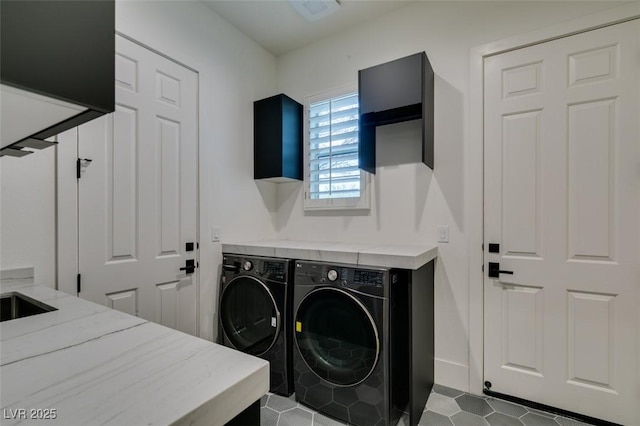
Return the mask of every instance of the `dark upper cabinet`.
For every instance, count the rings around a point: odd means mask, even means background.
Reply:
[[[25,1],[1,0],[0,5],[1,27],[0,45],[1,49],[0,72],[3,99],[2,146],[14,145],[2,154],[24,147],[37,145],[39,141],[114,110],[115,98],[115,0],[71,1]]]
[[[285,182],[293,180],[303,180],[303,151],[302,147],[303,133],[303,116],[302,105],[285,95],[281,94],[254,102],[254,179],[263,179],[278,182]]]
[[[433,169],[434,150],[434,135],[433,131],[434,119],[434,73],[426,54],[423,52],[359,71],[360,128],[359,145],[359,160],[360,168],[369,172],[375,173],[376,160],[375,155],[375,130],[377,126],[418,119],[422,119],[423,124],[422,135],[422,161],[428,166]]]

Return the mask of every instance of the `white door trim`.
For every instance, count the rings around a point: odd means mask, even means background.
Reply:
[[[78,253],[78,181],[76,177],[76,162],[78,154],[77,128],[73,128],[55,136],[58,143],[56,147],[56,193],[55,197],[56,203],[56,250],[57,290],[73,295],[77,295]]]
[[[77,284],[75,278],[78,273],[78,180],[76,176],[76,160],[78,156],[78,131],[74,128],[57,136],[57,140],[67,148],[56,150],[56,226],[57,238],[56,245],[57,289],[68,294],[77,295]],[[196,243],[200,243],[200,138],[199,113],[200,107],[199,96],[200,74],[198,70],[175,59],[148,45],[143,43],[120,31],[116,31],[116,34],[160,56],[194,72],[197,76],[196,87],[197,94],[196,103],[196,180]],[[195,277],[196,293],[196,335],[200,336],[201,288],[201,274],[197,273]],[[196,250],[196,262],[200,265],[200,250]],[[59,202],[61,198],[68,202],[63,203]]]
[[[483,263],[484,259],[482,248],[483,240],[483,213],[484,195],[483,191],[484,109],[484,87],[483,62],[485,57],[529,46],[626,21],[640,17],[640,2],[636,2],[539,30],[490,43],[471,49],[470,62],[469,141],[467,145],[465,165],[468,210],[466,210],[465,223],[469,248],[469,392],[482,395],[483,385],[484,341]]]
[[[177,60],[150,46],[137,40],[134,38],[120,31],[116,30],[116,35],[126,39],[160,56],[194,72],[194,73],[199,74],[199,72],[194,68],[189,66],[182,62]]]

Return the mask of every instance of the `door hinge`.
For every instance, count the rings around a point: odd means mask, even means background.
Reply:
[[[81,291],[81,274],[78,273],[77,276],[77,293],[79,294]]]
[[[483,273],[485,268],[484,267],[484,263],[482,266],[482,271]]]
[[[91,164],[92,160],[93,159],[88,159],[86,158],[82,159],[78,158],[76,164],[76,175],[77,179],[80,179],[82,174],[82,169],[87,167]]]

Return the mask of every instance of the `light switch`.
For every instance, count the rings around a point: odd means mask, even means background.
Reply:
[[[438,242],[444,243],[448,243],[449,241],[449,227],[445,225],[446,226],[440,226],[437,228],[438,234]]]
[[[220,240],[220,227],[218,226],[213,226],[211,229],[211,241],[214,242],[219,242]]]

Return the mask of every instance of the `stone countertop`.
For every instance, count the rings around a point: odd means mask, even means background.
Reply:
[[[14,285],[2,283],[0,293],[16,291],[58,309],[54,311],[0,323],[0,401],[3,411],[2,424],[93,425],[223,425],[261,397],[269,388],[269,365],[266,361],[148,321],[41,286],[27,285]],[[39,410],[55,410],[55,419],[45,420],[29,419],[32,414],[42,415],[48,412]],[[26,420],[14,418],[20,409],[25,409]]]
[[[304,241],[288,240],[265,240],[248,242],[228,243],[222,243],[222,252],[227,253],[306,260],[342,263],[363,266],[372,266],[416,270],[437,257],[437,245],[398,245],[367,243],[339,243]]]

